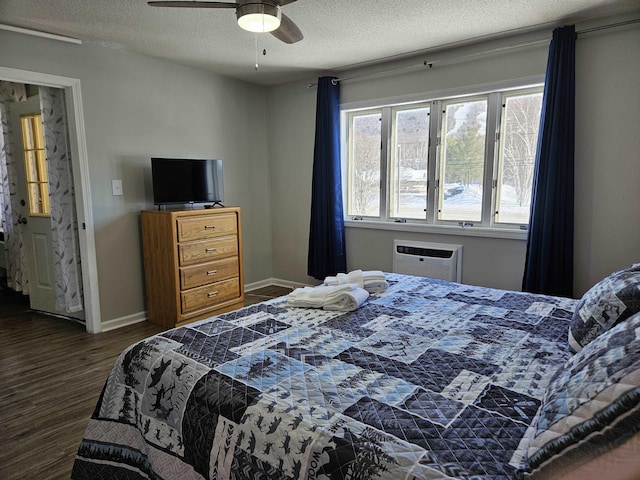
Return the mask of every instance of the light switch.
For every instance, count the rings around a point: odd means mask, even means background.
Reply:
[[[123,194],[122,180],[117,179],[119,180],[112,180],[112,194],[115,196],[122,196]]]

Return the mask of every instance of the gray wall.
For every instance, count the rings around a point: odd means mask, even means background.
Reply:
[[[0,31],[0,65],[7,67],[58,75],[80,79],[85,120],[91,192],[95,227],[98,279],[102,322],[138,315],[144,310],[143,272],[140,241],[139,210],[152,208],[150,157],[156,155],[224,159],[225,204],[243,207],[243,241],[245,281],[251,283],[271,277],[271,218],[268,159],[266,149],[266,105],[264,88],[209,73],[93,43],[74,45]],[[124,196],[112,196],[111,179],[122,179]]]
[[[315,88],[308,88],[305,82],[299,82],[269,89],[268,95],[269,137],[273,178],[272,198],[273,204],[273,244],[285,248],[274,248],[274,276],[304,283],[318,283],[306,275],[314,136]],[[478,51],[477,47],[446,52],[437,57],[444,59],[430,69],[410,69],[406,66],[421,64],[421,59],[378,67],[385,72],[395,67],[401,73],[366,79],[367,70],[340,72],[339,77],[362,76],[358,79],[341,83],[341,103],[358,104],[381,99],[411,98],[416,95],[492,83],[544,74],[548,44],[544,43],[497,56],[483,56],[481,60],[469,61],[455,60]],[[410,231],[348,227],[346,231],[348,269],[379,269],[391,272],[393,239],[463,244],[463,282],[473,284],[520,290],[526,245],[524,240],[502,239]],[[493,45],[483,45],[484,49],[497,47]]]
[[[224,159],[226,204],[242,206],[246,284],[273,278],[300,283],[316,283],[306,275],[315,115],[315,88],[307,88],[307,82],[297,82],[266,89],[197,70],[91,43],[78,46],[0,31],[0,62],[2,66],[81,79],[89,160],[90,184],[96,233],[96,249],[102,322],[140,314],[144,308],[144,297],[138,211],[151,207],[150,155],[216,157]],[[640,229],[640,116],[640,29],[637,25],[580,36],[577,43],[575,293],[579,295],[608,273],[627,264],[639,261]],[[485,47],[471,47],[442,54],[432,70],[342,83],[342,102],[355,102],[425,93],[545,73],[547,42],[529,48],[463,61],[446,62]],[[394,238],[464,244],[463,282],[519,290],[525,255],[525,241],[427,233],[347,228],[348,268],[391,270],[391,246]],[[111,179],[123,179],[124,197],[111,196]],[[367,71],[339,72],[342,78]]]
[[[578,36],[576,55],[576,87],[575,212],[575,240],[574,291],[579,295],[609,273],[627,265],[640,262],[640,23],[635,25],[586,34]]]
[[[627,264],[640,261],[640,136],[638,132],[640,105],[640,49],[640,26],[636,25],[580,35],[577,42],[576,87],[576,157],[575,296],[579,296],[605,275]],[[314,134],[315,88],[307,88],[305,81],[268,89],[269,148],[271,157],[273,217],[274,277],[305,283],[318,283],[306,275]],[[472,55],[479,50],[499,48],[501,43],[444,52],[433,57],[443,60],[429,70],[342,82],[340,100],[344,103],[362,102],[438,91],[544,74],[550,33],[542,36],[548,40],[526,48],[477,57]],[[348,269],[361,268],[390,270],[392,265],[393,238],[463,244],[463,282],[494,287],[520,290],[526,251],[526,241],[477,237],[355,228],[346,228]],[[340,72],[337,76],[343,78],[368,74],[364,70]],[[535,35],[507,41],[501,46],[536,40]],[[401,64],[377,67],[385,72]]]

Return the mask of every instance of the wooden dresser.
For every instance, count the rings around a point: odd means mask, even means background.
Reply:
[[[241,236],[241,210],[236,207],[211,209],[183,210],[141,211],[141,218],[145,279],[147,316],[149,321],[168,327],[173,327],[242,307],[244,300]]]

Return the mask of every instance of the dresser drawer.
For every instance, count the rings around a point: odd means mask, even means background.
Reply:
[[[210,261],[220,258],[231,256],[236,256],[238,252],[238,241],[236,236],[220,237],[213,240],[182,243],[178,245],[179,265],[183,266]]]
[[[195,288],[182,292],[181,297],[181,305],[182,313],[186,314],[193,311],[215,305],[224,301],[240,297],[240,287],[238,277],[229,279],[204,286]]]
[[[192,217],[177,218],[177,234],[179,242],[190,241],[235,234],[237,233],[237,218],[235,214],[229,213],[230,214],[203,215]]]
[[[216,261],[179,268],[181,290],[197,287],[233,277],[239,276],[239,264],[237,256]]]

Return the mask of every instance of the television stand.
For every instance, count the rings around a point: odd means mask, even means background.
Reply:
[[[147,320],[169,328],[242,307],[244,299],[244,286],[242,260],[241,214],[240,207],[227,208],[161,211],[147,210],[141,213],[141,232],[143,251]]]
[[[205,209],[220,208],[225,208],[225,207],[221,202],[217,201],[215,201],[215,202],[211,204],[205,205],[204,206]]]

